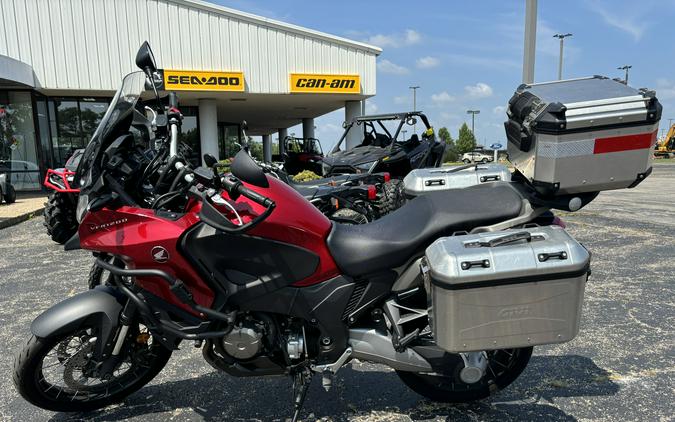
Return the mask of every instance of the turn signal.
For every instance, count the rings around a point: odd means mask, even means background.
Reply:
[[[390,181],[391,180],[391,176],[389,172],[385,172],[383,175],[385,183]]]

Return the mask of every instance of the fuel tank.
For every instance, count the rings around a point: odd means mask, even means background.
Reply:
[[[335,262],[326,245],[326,240],[331,229],[332,225],[331,221],[314,206],[295,190],[278,179],[268,176],[269,187],[265,188],[244,184],[249,188],[275,201],[276,207],[269,217],[261,223],[245,233],[250,236],[276,241],[302,248],[310,251],[318,257],[318,264],[315,271],[310,275],[292,284],[297,287],[307,286],[319,283],[339,275],[339,271]],[[264,211],[263,207],[243,197],[237,198],[238,207],[248,218],[252,215],[258,215]]]

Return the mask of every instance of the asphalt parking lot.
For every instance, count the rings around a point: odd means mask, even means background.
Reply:
[[[325,393],[316,379],[307,399],[303,420],[363,421],[518,420],[671,421],[675,420],[675,242],[675,164],[657,164],[652,176],[636,189],[602,193],[599,198],[580,212],[563,216],[570,232],[593,252],[593,273],[587,287],[580,335],[572,342],[557,346],[537,348],[528,368],[514,384],[486,401],[460,406],[437,405],[424,400],[404,386],[392,371],[383,366],[355,363],[340,370],[332,392]],[[285,420],[291,413],[290,379],[236,379],[216,372],[201,359],[201,353],[186,342],[173,356],[168,366],[153,382],[127,399],[123,404],[88,414],[56,414],[33,407],[18,396],[11,381],[13,355],[27,339],[31,320],[50,305],[85,288],[91,258],[83,251],[65,253],[47,237],[39,217],[0,231],[0,341],[3,345],[0,355],[0,420],[31,421],[54,421],[77,420],[108,421],[120,420],[151,421],[182,420],[249,421]]]

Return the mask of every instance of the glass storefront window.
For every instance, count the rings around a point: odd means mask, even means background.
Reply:
[[[86,147],[108,106],[108,101],[91,98],[81,98],[77,99],[50,99],[50,122],[52,143],[53,163],[54,167],[62,167],[75,150]]]
[[[198,122],[198,108],[193,106],[181,106],[180,110],[183,115],[183,120],[181,124],[181,131],[179,135],[179,143],[181,143],[188,147],[189,151],[182,151],[193,166],[201,166],[201,152]]]
[[[227,159],[231,158],[240,150],[241,136],[240,125],[236,124],[220,123],[218,129],[219,159]]]
[[[31,92],[27,91],[0,91],[0,173],[8,174],[8,178],[16,190],[40,190],[40,175],[36,147],[36,137]]]

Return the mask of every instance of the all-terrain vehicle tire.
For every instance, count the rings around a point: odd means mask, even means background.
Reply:
[[[399,179],[392,179],[384,184],[380,196],[376,201],[375,207],[380,217],[381,217],[399,208],[404,203],[403,191],[403,182]]]
[[[70,198],[68,193],[53,192],[49,195],[44,212],[44,224],[50,237],[59,244],[63,244],[67,241],[77,232],[78,226],[75,213],[76,213],[74,201]]]
[[[2,198],[6,204],[11,204],[15,202],[16,200],[16,192],[13,186],[9,184],[7,184],[5,189],[2,193]]]
[[[337,210],[331,214],[330,219],[342,224],[351,224],[356,225],[361,224],[365,224],[369,222],[367,216],[359,212],[349,208],[342,208]]]

